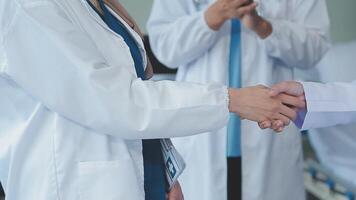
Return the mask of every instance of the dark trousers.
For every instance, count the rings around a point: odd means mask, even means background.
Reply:
[[[235,158],[229,158],[227,159],[228,167],[228,200],[241,200],[242,198],[242,162],[241,157],[237,157]]]
[[[3,200],[5,196],[3,189],[1,185],[1,182],[0,185],[0,200]]]

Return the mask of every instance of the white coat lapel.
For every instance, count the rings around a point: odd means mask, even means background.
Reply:
[[[121,15],[117,12],[125,12],[123,13],[122,13],[126,19],[127,20],[122,19],[131,27],[132,30],[129,29],[137,41],[140,46],[140,47],[143,52],[143,54],[146,54],[145,48],[141,37],[143,35],[142,34],[137,25],[120,4],[116,3],[115,5],[113,1],[109,1],[106,3],[110,3],[110,9],[118,16],[116,17],[121,17]],[[87,2],[86,0],[80,0],[80,1],[87,11],[91,17],[95,21],[105,29],[117,37],[121,38],[122,40],[122,37],[115,32],[107,26],[107,25],[100,17],[91,7]],[[153,70],[150,62],[147,58],[146,55],[144,58],[146,75],[148,78],[152,78],[153,74]],[[137,36],[134,35],[135,32]]]
[[[87,2],[86,0],[81,0],[82,5],[84,6],[89,14],[94,20],[95,21],[104,28],[108,31],[115,35],[116,36],[121,38],[121,36],[120,36],[108,27],[107,25],[100,17],[90,6]]]

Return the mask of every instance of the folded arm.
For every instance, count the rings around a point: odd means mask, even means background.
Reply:
[[[324,0],[297,0],[293,8],[296,10],[290,10],[287,12],[292,12],[294,16],[292,20],[276,19],[269,18],[266,20],[271,23],[273,30],[271,34],[264,40],[268,55],[285,63],[287,66],[301,68],[310,68],[315,66],[322,58],[329,48],[329,19],[326,4]]]

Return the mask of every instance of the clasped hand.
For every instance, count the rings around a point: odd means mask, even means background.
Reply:
[[[257,10],[256,12],[257,3],[252,0],[216,0],[205,12],[205,19],[207,24],[211,29],[215,30],[219,30],[226,21],[233,19],[239,19],[245,28],[249,29],[256,33],[262,40],[269,36],[272,32],[272,26],[267,20],[262,17],[258,15]]]
[[[305,109],[306,105],[303,88],[301,84],[296,82],[282,82],[270,88],[261,85],[239,89],[229,89],[230,102],[229,107],[230,111],[239,115],[242,119],[246,119],[258,122],[260,127],[263,129],[270,128],[278,132],[283,131],[284,127],[289,125],[291,121],[295,121],[297,117],[297,112],[302,109]]]

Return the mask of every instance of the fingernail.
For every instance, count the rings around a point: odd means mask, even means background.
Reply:
[[[262,123],[263,128],[267,128],[267,123],[265,122]]]

